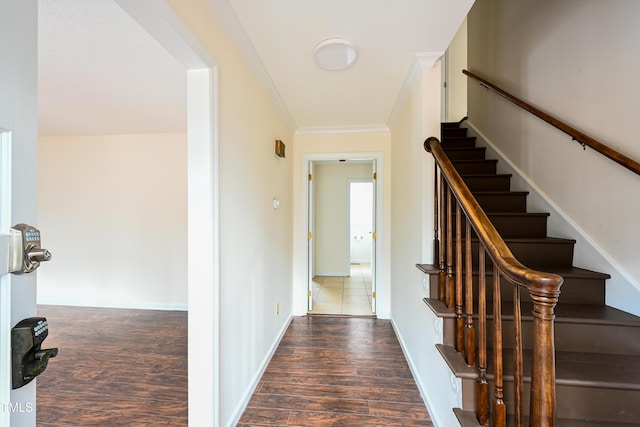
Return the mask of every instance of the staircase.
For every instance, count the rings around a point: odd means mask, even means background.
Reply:
[[[640,426],[640,318],[605,305],[605,288],[608,275],[573,266],[574,240],[547,236],[548,213],[527,211],[527,192],[510,190],[510,175],[497,173],[497,160],[486,159],[484,147],[477,147],[475,137],[467,137],[467,129],[460,127],[458,123],[443,123],[441,144],[447,155],[516,258],[523,264],[537,270],[556,273],[564,278],[559,301],[555,311],[556,377],[556,397],[557,425],[563,427],[594,426]],[[475,413],[477,368],[468,366],[463,357],[454,347],[455,312],[439,300],[437,295],[438,267],[419,265],[420,270],[431,275],[430,298],[425,298],[425,303],[435,314],[443,319],[443,344],[436,346],[455,376],[462,380],[462,408],[453,408],[461,426],[479,426]],[[512,331],[513,307],[512,286],[505,283],[501,286],[503,319],[505,399],[507,406],[507,423],[512,426],[513,370],[508,353],[513,346]],[[525,396],[528,396],[531,366],[531,306],[524,295],[522,300],[525,386]],[[473,245],[474,287],[477,287],[477,244]],[[490,396],[493,394],[492,365],[489,361]],[[491,336],[492,326],[488,323],[488,343],[492,342]],[[493,275],[489,268],[487,276]],[[528,414],[528,403],[524,414]]]

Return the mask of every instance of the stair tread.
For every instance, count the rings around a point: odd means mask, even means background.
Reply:
[[[625,423],[596,420],[585,420],[577,419],[557,418],[557,425],[561,427],[626,427],[637,426],[637,423]],[[457,418],[460,423],[461,427],[475,427],[480,425],[476,419],[476,414],[471,411],[465,411],[459,408],[454,408],[454,412]],[[511,415],[507,415],[507,425],[513,425],[513,419]],[[528,417],[525,417],[525,421],[524,425],[528,425]]]
[[[621,355],[611,354],[555,351],[556,384],[589,387],[597,387],[630,390],[640,390],[640,357],[631,355]],[[467,365],[462,354],[457,352],[452,346],[436,344],[437,348],[444,358],[456,377],[474,379],[478,376],[476,368]],[[524,382],[530,382],[531,362],[531,351],[523,350]],[[508,381],[513,379],[513,365],[506,362],[503,366],[504,371],[503,378]],[[512,349],[503,349],[503,360],[513,360]],[[487,359],[491,363],[494,353],[488,348]],[[493,376],[490,365],[487,377],[492,380]]]
[[[605,280],[611,277],[609,274],[594,271],[578,267],[572,266],[570,267],[551,267],[545,270],[548,272],[557,274],[565,278],[570,278],[601,279]],[[417,264],[418,268],[427,274],[439,274],[439,268],[437,265],[429,264]],[[485,270],[486,277],[493,277],[493,269]],[[473,275],[478,275],[479,273],[478,269],[474,267]]]
[[[558,304],[555,309],[555,323],[569,323],[592,324],[623,326],[640,327],[640,317],[625,312],[608,306],[603,306],[592,304]],[[423,301],[440,317],[455,317],[455,311],[447,307],[445,303],[433,298],[424,298]],[[502,316],[503,320],[509,320],[513,319],[513,303],[509,301],[505,301],[502,305]],[[532,303],[523,303],[521,305],[522,319],[530,321],[533,317],[531,313],[533,307]],[[493,319],[492,309],[493,305],[490,300],[487,304],[487,319]]]
[[[464,179],[465,178],[485,178],[489,176],[491,177],[502,178],[511,177],[514,175],[510,174],[481,174],[477,173],[475,174],[463,174],[459,175]]]
[[[492,216],[496,217],[500,216],[501,217],[510,217],[508,216],[526,217],[536,216],[543,217],[549,217],[551,213],[545,212],[486,212],[486,215],[490,217]]]
[[[512,191],[490,190],[486,191],[482,190],[478,190],[480,191],[475,191],[471,192],[474,194],[483,195],[527,195],[530,193],[527,191]]]

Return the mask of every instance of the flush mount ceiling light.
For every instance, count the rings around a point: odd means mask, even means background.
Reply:
[[[346,69],[356,61],[358,55],[356,47],[354,44],[346,40],[339,38],[331,38],[321,42],[314,48],[315,58],[316,62],[320,68],[333,71]]]

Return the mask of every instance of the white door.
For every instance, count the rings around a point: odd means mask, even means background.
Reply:
[[[9,227],[17,223],[26,223],[37,226],[37,24],[37,1],[1,1],[0,6],[0,95],[0,130],[3,147],[1,179],[4,192],[0,201],[2,216],[0,220],[0,234],[8,234]],[[36,315],[36,272],[19,276],[3,274],[0,278],[0,424],[4,427],[35,427],[36,409],[36,380],[17,390],[11,390],[10,359],[10,330],[19,320]],[[48,369],[53,369],[53,361]],[[46,245],[46,233],[43,237]]]

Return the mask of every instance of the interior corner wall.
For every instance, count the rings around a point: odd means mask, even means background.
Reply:
[[[422,301],[429,295],[429,283],[416,267],[416,263],[431,263],[433,254],[433,192],[434,184],[433,159],[423,148],[423,141],[430,136],[438,136],[440,127],[440,89],[441,81],[440,62],[433,69],[422,71],[416,79],[406,103],[401,109],[391,128],[392,140],[392,191],[391,294],[392,300],[391,317],[396,332],[435,426],[450,426],[459,424],[450,408],[459,406],[457,391],[451,387],[450,371],[435,347],[436,343],[442,343],[442,333],[438,326],[438,319]]]
[[[229,426],[236,424],[273,352],[290,321],[292,310],[292,237],[291,226],[293,222],[292,161],[293,132],[275,105],[213,13],[208,0],[168,0],[169,5],[210,57],[216,60],[218,78],[215,131],[218,139],[219,225],[219,313],[215,313],[220,320],[218,397],[220,413],[214,413],[214,425]],[[274,152],[274,142],[277,138],[286,145],[286,158],[277,157]],[[203,353],[201,363],[209,363],[211,359]],[[280,200],[279,208],[274,208],[274,199]]]
[[[38,145],[38,222],[43,232],[43,245],[53,252],[52,262],[38,272],[38,303],[66,305],[187,310],[187,278],[186,133],[158,134],[40,137]]]
[[[315,177],[315,201],[314,205],[315,237],[314,261],[315,274],[321,276],[350,276],[350,253],[349,234],[350,228],[349,205],[349,179],[370,179],[372,175],[372,162],[359,163],[315,162],[313,173]]]
[[[640,159],[640,146],[637,142],[637,113],[640,109],[640,86],[634,83],[640,73],[640,56],[628,54],[636,51],[640,32],[636,18],[640,13],[640,3],[633,0],[618,0],[615,4],[594,0],[515,2],[507,0],[477,0],[468,17],[469,69],[497,85],[634,159]],[[557,225],[553,214],[549,226],[550,235],[578,238],[574,265],[602,271],[613,275],[607,286],[606,298],[609,305],[639,314],[640,288],[640,265],[637,261],[637,243],[640,239],[640,228],[635,226],[640,215],[640,197],[629,197],[640,185],[640,177],[590,149],[585,150],[567,135],[482,87],[475,81],[469,79],[469,126],[477,130],[542,196],[566,220]],[[568,222],[573,231],[561,226]]]

